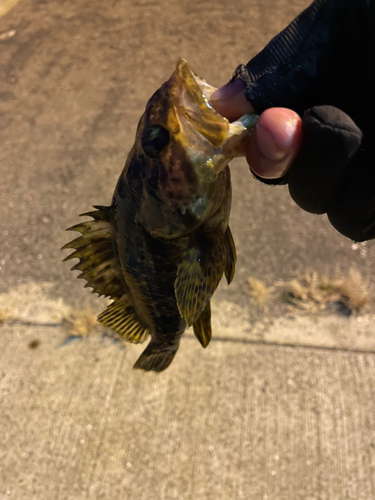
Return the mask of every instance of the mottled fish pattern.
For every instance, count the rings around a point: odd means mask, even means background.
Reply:
[[[79,258],[78,263],[71,269],[81,271],[79,278],[85,279],[94,292],[112,298],[112,303],[98,317],[99,322],[115,331],[127,342],[141,343],[152,338],[133,368],[159,372],[167,368],[177,352],[182,334],[191,326],[202,347],[207,347],[212,337],[210,300],[224,273],[229,284],[234,276],[236,257],[235,245],[228,225],[231,205],[231,184],[228,164],[245,136],[250,133],[257,117],[246,115],[232,125],[210,107],[208,99],[214,89],[192,72],[185,61],[180,59],[173,74],[150,99],[138,125],[135,142],[118,181],[110,206],[94,206],[94,211],[82,214],[92,219],[69,228],[81,235],[63,247],[75,250],[65,260]]]

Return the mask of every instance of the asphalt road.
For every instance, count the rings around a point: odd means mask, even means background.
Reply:
[[[250,302],[247,279],[253,276],[270,284],[312,272],[341,274],[354,266],[373,284],[374,244],[356,245],[333,231],[325,217],[306,214],[291,202],[286,187],[271,188],[253,180],[243,160],[232,162],[233,198],[231,225],[238,251],[237,274],[232,286],[220,286],[213,303],[215,340],[205,352],[189,333],[173,365],[160,377],[130,370],[141,349],[134,346],[124,346],[98,334],[62,346],[67,334],[61,321],[72,308],[79,309],[88,301],[98,312],[103,304],[88,293],[62,260],[61,246],[70,239],[63,229],[77,222],[77,216],[95,204],[108,204],[134,136],[137,122],[149,97],[171,73],[178,57],[185,57],[195,71],[216,87],[227,81],[238,64],[246,62],[310,2],[300,0],[170,1],[22,0],[0,19],[0,312],[10,309],[14,319],[0,327],[0,498],[51,500],[115,498],[158,500],[174,499],[319,500],[375,500],[375,343],[373,310],[358,317],[321,316],[288,318],[280,301],[266,315]],[[40,343],[31,350],[33,339]]]

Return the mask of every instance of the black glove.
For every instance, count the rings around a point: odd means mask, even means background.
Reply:
[[[279,180],[261,180],[266,183],[279,184],[288,183],[291,196],[304,209],[313,213],[327,213],[332,225],[344,235],[357,241],[375,238],[375,6],[375,0],[317,0],[268,44],[265,49],[246,65],[236,69],[235,78],[240,78],[245,85],[247,98],[258,114],[270,107],[286,107],[294,110],[302,116],[302,146],[288,173]]]

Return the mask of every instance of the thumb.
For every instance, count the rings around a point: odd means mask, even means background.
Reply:
[[[236,120],[246,114],[250,114],[254,112],[253,108],[245,96],[245,88],[241,80],[237,79],[231,81],[217,90],[211,95],[210,102],[213,108],[230,121]]]

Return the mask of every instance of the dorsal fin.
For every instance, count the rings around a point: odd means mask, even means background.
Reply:
[[[121,271],[115,257],[112,238],[112,229],[110,217],[111,207],[97,206],[93,207],[97,210],[80,215],[84,216],[88,216],[94,219],[73,226],[67,229],[80,232],[81,236],[64,245],[62,249],[73,248],[75,251],[64,259],[64,261],[75,258],[79,258],[79,262],[71,270],[79,270],[83,272],[77,278],[85,279],[87,283],[84,287],[92,287],[95,293],[113,298],[119,298],[128,294],[128,289],[121,276]]]
[[[64,259],[64,261],[75,258],[79,258],[79,263],[72,267],[72,270],[79,270],[83,272],[77,277],[87,281],[86,287],[92,287],[94,292],[114,299],[113,303],[108,306],[97,318],[99,322],[115,331],[128,342],[137,343],[145,342],[150,332],[141,322],[130,300],[130,295],[128,287],[122,277],[121,270],[116,260],[112,235],[112,228],[110,216],[111,207],[93,206],[97,210],[80,215],[88,216],[94,219],[73,226],[67,230],[79,231],[82,235],[67,244],[62,249],[73,248],[75,251]]]
[[[125,296],[123,298],[116,300],[106,308],[107,309],[100,314],[97,319],[100,323],[116,332],[125,340],[135,344],[144,342],[148,337],[149,331],[140,321],[133,307],[129,302]]]

